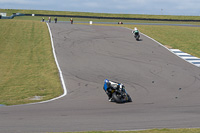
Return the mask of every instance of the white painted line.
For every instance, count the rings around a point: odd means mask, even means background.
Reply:
[[[186,60],[191,59],[199,59],[199,58],[192,56],[194,57],[180,57]]]
[[[170,49],[173,51],[181,51],[178,49]]]
[[[187,53],[174,53],[181,56],[182,55],[191,55]]]
[[[196,66],[200,67],[200,64],[196,64]]]
[[[186,61],[193,62],[199,62],[200,64],[200,60],[188,60]]]
[[[52,48],[53,53],[56,64],[60,75],[62,85],[64,93],[60,96],[56,98],[50,99],[52,100],[45,101],[43,102],[48,102],[59,99],[67,95],[67,91],[65,83],[62,72],[59,65],[55,51],[55,49],[52,35],[51,30],[48,23],[46,23],[48,27],[51,40]]]

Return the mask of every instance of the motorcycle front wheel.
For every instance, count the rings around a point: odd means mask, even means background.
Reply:
[[[116,93],[115,91],[112,95],[113,98],[116,103],[123,103],[124,102],[124,98],[123,100],[121,95]]]

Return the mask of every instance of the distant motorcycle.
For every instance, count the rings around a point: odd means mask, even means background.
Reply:
[[[139,33],[140,32],[136,32],[135,31],[134,36],[137,41],[139,41],[140,36]]]
[[[132,33],[137,41],[139,41],[140,35],[139,34],[139,30],[135,27],[133,31],[132,32]]]
[[[109,101],[119,103],[132,102],[132,100],[128,93],[126,92],[125,87],[123,84],[112,81],[110,81],[107,79],[105,79],[104,82],[104,86],[103,88],[107,94],[109,98]]]

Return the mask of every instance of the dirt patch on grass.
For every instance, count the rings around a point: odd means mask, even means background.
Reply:
[[[170,49],[172,49],[172,47],[168,45],[163,45],[166,47]]]
[[[35,96],[29,99],[30,100],[42,100],[44,96]]]

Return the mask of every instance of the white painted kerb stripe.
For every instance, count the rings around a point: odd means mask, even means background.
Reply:
[[[186,53],[174,53],[180,56],[183,55],[190,56],[190,54]]]
[[[200,59],[196,57],[180,57],[186,60],[189,59]]]
[[[178,49],[169,49],[172,51],[181,51]]]

